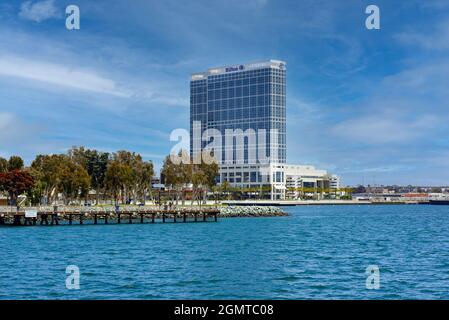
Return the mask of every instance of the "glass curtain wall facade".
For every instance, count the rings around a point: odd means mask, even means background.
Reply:
[[[272,160],[268,162],[286,163],[286,77],[285,62],[271,61],[245,65],[233,66],[211,69],[207,72],[193,75],[190,86],[191,94],[190,126],[191,134],[191,157],[204,148],[207,142],[201,140],[201,136],[193,136],[193,124],[195,120],[201,123],[201,134],[207,129],[217,129],[222,135],[223,153],[216,158],[221,164],[225,163],[225,153],[232,151],[234,164],[255,164],[260,163],[259,156],[255,159],[249,159],[249,148],[265,147],[265,155]],[[240,129],[244,132],[249,129],[253,129],[257,136],[257,143],[253,145],[248,145],[248,139],[244,139],[243,151],[244,159],[236,159],[236,145],[231,146],[225,145],[225,129],[235,130]],[[263,147],[258,134],[263,129],[266,133]],[[277,130],[277,137],[271,137],[270,133],[273,129]],[[270,154],[274,150],[278,154]],[[256,149],[255,154],[259,155]]]
[[[190,83],[190,153],[192,158],[198,155],[210,141],[203,141],[202,136],[206,129],[216,129],[221,133],[222,153],[214,155],[220,164],[220,182],[228,181],[233,186],[247,188],[266,186],[272,187],[276,184],[285,184],[284,174],[281,169],[286,162],[286,73],[285,62],[274,60],[209,69],[207,72],[193,74]],[[247,134],[250,130],[256,134],[253,142]],[[235,143],[239,138],[242,144]],[[229,129],[232,136],[230,141]],[[195,130],[195,124],[199,125]],[[260,157],[262,152],[264,159]]]

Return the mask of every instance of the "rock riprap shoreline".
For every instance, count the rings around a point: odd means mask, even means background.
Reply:
[[[221,217],[266,217],[285,216],[289,215],[279,207],[271,206],[230,206],[226,207],[222,207],[218,216]]]

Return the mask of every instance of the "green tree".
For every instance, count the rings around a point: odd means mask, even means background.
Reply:
[[[208,191],[212,189],[216,184],[216,179],[219,173],[219,167],[217,162],[215,161],[209,164],[202,161],[200,164],[192,164],[192,180],[194,196],[193,195],[192,202],[195,198],[200,205],[200,201],[206,202],[207,196]]]
[[[169,192],[169,199],[172,194],[175,198],[177,204],[180,197],[184,205],[186,193],[186,187],[192,180],[192,168],[191,164],[182,162],[178,164],[173,163],[171,156],[167,156],[164,161],[163,166],[161,172],[165,185]],[[180,150],[178,156],[182,156],[182,153],[187,151]],[[174,193],[171,192],[174,191]]]
[[[95,189],[97,198],[97,205],[98,203],[98,197],[100,192],[105,190],[105,178],[106,174],[107,166],[109,162],[109,153],[99,152],[95,151],[91,151],[88,155],[88,168],[87,170],[91,178],[91,186]]]
[[[22,170],[24,167],[24,162],[22,158],[18,156],[11,156],[8,162],[8,171],[18,170]]]
[[[219,174],[219,166],[217,162],[214,162],[210,164],[207,164],[203,162],[200,166],[200,169],[204,172],[205,176],[205,183],[207,187],[211,188],[216,185],[217,178]]]
[[[107,189],[111,194],[114,198],[115,204],[118,204],[119,196],[125,197],[127,190],[131,184],[133,179],[133,171],[131,167],[127,164],[121,162],[117,160],[112,160],[108,165],[105,176],[105,182]]]
[[[140,198],[141,202],[145,203],[147,194],[150,193],[151,198],[152,197],[151,192],[151,185],[152,179],[154,175],[154,170],[153,163],[150,161],[146,162],[142,162],[140,166],[138,166],[136,174],[137,179],[136,183],[138,194]]]
[[[177,169],[175,165],[171,160],[170,156],[167,156],[164,160],[163,165],[161,171],[161,179],[165,186],[166,190],[168,190],[168,194],[170,200],[171,198],[171,193],[177,183]]]
[[[90,177],[85,169],[81,165],[74,163],[71,159],[67,157],[60,164],[58,171],[58,191],[64,195],[64,198],[67,205],[71,200],[75,200],[81,198],[86,197],[89,191],[90,183]]]
[[[70,159],[75,163],[81,166],[87,170],[88,164],[87,154],[87,150],[83,147],[82,146],[80,147],[72,147],[72,148],[68,150],[67,154]]]
[[[105,191],[105,177],[110,155],[108,153],[100,152],[96,150],[85,149],[84,147],[72,147],[68,153],[74,162],[82,166],[88,173],[90,177],[90,183],[91,187],[95,190],[96,194],[96,202],[98,205],[100,193]]]
[[[46,203],[51,203],[56,198],[57,194],[57,189],[59,180],[59,172],[61,164],[65,161],[66,156],[62,155],[38,155],[32,163],[31,166],[31,173],[38,179],[39,187],[43,189],[43,194],[46,198]]]
[[[45,194],[45,185],[42,179],[42,173],[39,171],[33,168],[29,168],[28,172],[30,173],[33,178],[34,182],[34,184],[32,188],[27,192],[27,197],[29,201],[32,205],[37,205],[41,203],[41,201]]]
[[[201,205],[201,200],[203,197],[204,190],[203,189],[207,182],[207,178],[204,172],[200,169],[199,170],[199,166],[194,165],[193,168],[192,179],[193,189],[192,204],[194,200],[197,200],[199,205]]]
[[[126,199],[132,199],[135,204],[138,194],[140,187],[140,180],[139,176],[143,169],[143,162],[142,157],[138,154],[124,150],[120,150],[112,155],[114,161],[115,161],[129,167],[131,170],[130,178],[127,185],[123,188],[123,193]]]
[[[4,158],[0,157],[0,173],[3,173],[8,171],[8,160],[7,160]]]

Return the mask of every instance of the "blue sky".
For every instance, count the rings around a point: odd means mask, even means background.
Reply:
[[[417,1],[307,0],[300,1],[264,0],[222,0],[160,1],[128,0],[98,1],[75,0],[67,1],[0,1],[0,155],[4,157],[19,153],[29,164],[37,153],[60,153],[75,145],[109,151],[124,149],[135,151],[154,161],[157,167],[175,143],[169,141],[169,133],[176,128],[189,128],[189,74],[211,67],[273,58],[287,61],[287,156],[290,163],[311,164],[341,175],[345,184],[394,184],[449,185],[449,0]],[[81,11],[81,31],[68,31],[65,27],[65,6],[76,3]],[[370,4],[379,5],[381,12],[381,30],[365,29],[365,7]]]

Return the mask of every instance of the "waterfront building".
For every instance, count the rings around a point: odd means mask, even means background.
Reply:
[[[190,88],[191,92],[190,129],[190,154],[193,159],[207,146],[208,140],[203,140],[203,134],[207,129],[217,130],[221,135],[221,151],[214,154],[220,165],[220,173],[219,182],[228,181],[231,185],[242,188],[269,188],[271,198],[284,198],[285,192],[284,177],[282,167],[286,160],[286,62],[275,60],[212,68],[205,72],[192,74]],[[199,135],[195,135],[195,127],[197,123]]]
[[[340,187],[338,176],[328,176],[326,171],[316,171],[312,166],[291,166],[286,164],[286,62],[277,60],[266,61],[212,68],[204,72],[192,74],[190,84],[190,157],[196,160],[204,150],[209,150],[212,143],[213,154],[220,166],[218,182],[223,184],[226,180],[231,186],[245,190],[260,190],[259,196],[275,199],[286,199],[287,185],[307,185],[312,182],[317,186],[324,184]],[[310,171],[317,177],[309,180]]]
[[[321,190],[326,193],[336,192],[340,187],[340,178],[336,175],[331,175],[325,170],[319,170],[310,165],[286,165],[284,169],[286,180],[286,197],[292,199],[298,199],[305,194],[313,196],[319,194]]]

